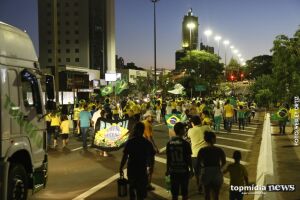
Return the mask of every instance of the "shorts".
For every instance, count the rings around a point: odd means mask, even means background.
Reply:
[[[70,134],[61,134],[62,139],[68,139],[69,135]]]
[[[202,168],[201,179],[202,183],[204,186],[219,187],[223,184],[223,173],[221,171],[220,167],[204,167],[206,168]]]

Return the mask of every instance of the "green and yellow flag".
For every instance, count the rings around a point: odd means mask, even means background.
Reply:
[[[117,95],[122,94],[120,93],[126,89],[128,89],[128,83],[124,80],[118,80],[116,83],[115,88],[115,92]]]
[[[166,118],[167,125],[169,129],[173,128],[176,123],[181,121],[181,115],[177,114],[167,114],[169,115],[165,115],[165,120]]]
[[[110,84],[101,89],[101,94],[102,96],[106,96],[112,93],[113,93],[113,86]]]

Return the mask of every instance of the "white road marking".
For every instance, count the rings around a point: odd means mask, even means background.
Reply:
[[[161,157],[155,156],[155,161],[165,164],[166,164],[166,159]],[[226,161],[230,162],[234,162],[234,159],[227,157],[226,156]],[[248,162],[242,161],[239,162],[243,165],[248,165]]]
[[[215,144],[215,146],[226,148],[236,150],[247,152],[251,151],[250,150],[242,148],[241,148],[230,146],[219,144]]]
[[[160,126],[165,124],[161,123],[159,124],[153,125],[153,127],[155,127]]]
[[[245,125],[245,129],[249,128],[250,129],[257,129],[257,125],[259,124],[253,125],[254,124],[250,125],[252,124],[248,125]],[[234,124],[231,125],[234,127],[238,127],[238,125]],[[222,125],[223,127],[223,122]]]
[[[254,135],[244,134],[239,133],[235,133],[229,132],[230,133],[223,131],[219,131],[220,133],[224,133],[228,135],[236,135],[248,137],[256,137]]]
[[[231,130],[235,130],[243,132],[255,133],[255,131],[241,130],[237,129],[233,129]]]
[[[105,187],[120,177],[119,173],[116,174],[102,182],[85,192],[78,196],[72,199],[73,200],[82,200],[88,197]],[[126,174],[127,170],[126,168],[124,171],[124,174]]]
[[[248,141],[237,139],[232,138],[222,137],[217,135],[217,140],[218,138],[221,139],[232,141],[240,142],[244,143],[248,143]]]
[[[82,147],[77,147],[79,148],[72,149],[71,152],[73,152],[84,148]],[[88,145],[89,148],[91,145]]]

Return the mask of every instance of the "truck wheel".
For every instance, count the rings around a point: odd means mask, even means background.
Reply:
[[[26,200],[27,198],[28,184],[27,175],[26,171],[22,165],[18,164],[12,164],[11,168],[10,166],[8,181],[8,199],[13,200]]]

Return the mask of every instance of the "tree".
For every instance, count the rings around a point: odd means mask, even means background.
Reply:
[[[276,82],[271,75],[263,75],[259,77],[258,77],[255,83],[256,84],[254,84],[250,86],[250,90],[252,95],[252,99],[256,98],[256,96],[254,96],[260,92],[260,91],[265,89],[269,90],[272,94],[272,101],[276,99],[275,93],[274,86]]]
[[[300,94],[300,83],[299,79],[300,75],[300,29],[298,29],[294,35],[294,37],[290,38],[284,35],[277,36],[273,43],[274,47],[270,50],[273,52],[273,57],[272,61],[274,65],[273,77],[276,81],[275,93],[277,94],[279,99],[289,100],[294,96]]]
[[[261,89],[261,91],[260,89],[256,95],[255,94],[255,99],[258,104],[258,106],[263,107],[269,108],[270,104],[272,100],[273,93],[268,89]]]
[[[210,87],[214,85],[219,82],[220,82],[221,78],[224,75],[222,74],[223,68],[223,64],[219,63],[219,59],[220,59],[217,55],[213,54],[203,51],[194,50],[190,52],[188,52],[186,56],[177,61],[176,65],[177,65],[179,71],[186,71],[186,72],[191,78],[188,79],[186,78],[180,82],[184,82],[183,85],[188,87],[186,91],[189,91],[192,84],[192,87],[196,85],[197,84],[204,83]]]
[[[256,78],[264,74],[272,74],[272,70],[274,66],[272,62],[272,56],[268,55],[262,55],[254,57],[252,59],[247,61],[247,77],[251,79]]]

